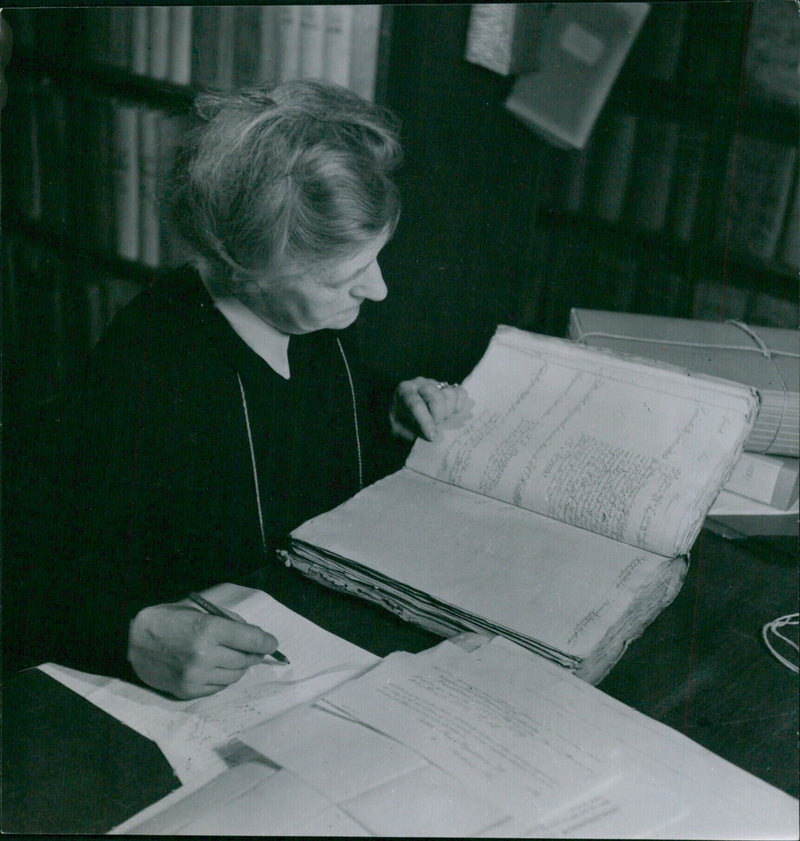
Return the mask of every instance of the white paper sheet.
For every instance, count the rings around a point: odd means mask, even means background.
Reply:
[[[178,701],[151,690],[116,679],[81,672],[54,664],[44,664],[41,669],[116,718],[157,743],[183,784],[207,779],[227,768],[219,752],[239,732],[315,697],[375,664],[380,658],[328,632],[288,609],[263,592],[225,583],[205,592],[207,597],[222,607],[233,610],[249,622],[261,626],[276,636],[291,665],[260,664],[251,668],[240,681],[211,696],[191,701]]]

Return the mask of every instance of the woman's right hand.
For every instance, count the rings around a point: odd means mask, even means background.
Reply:
[[[256,626],[202,613],[187,603],[179,602],[148,607],[139,612],[131,623],[128,641],[128,658],[137,676],[146,684],[181,699],[187,699],[210,695],[239,680],[249,667],[260,662],[277,648],[277,638]]]

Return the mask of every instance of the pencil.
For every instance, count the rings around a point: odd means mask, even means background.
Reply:
[[[192,592],[188,594],[188,598],[208,613],[212,615],[224,618],[241,623],[244,621],[239,617],[232,613],[216,605],[198,593]],[[291,663],[286,656],[277,649],[268,655],[279,662],[287,665]]]

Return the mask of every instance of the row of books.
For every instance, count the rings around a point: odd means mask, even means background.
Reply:
[[[583,213],[612,224],[631,224],[642,230],[663,233],[687,242],[699,233],[702,216],[701,198],[713,191],[703,189],[704,179],[714,177],[715,151],[710,148],[708,132],[701,126],[653,116],[641,117],[630,111],[618,109],[604,114],[585,150],[568,153],[552,185],[552,203],[557,209],[571,213]],[[727,162],[718,207],[708,209],[713,215],[713,235],[721,247],[762,260],[800,267],[800,189],[797,182],[797,148],[764,138],[741,134],[735,136],[727,153]]]
[[[21,217],[59,235],[75,237],[83,247],[155,267],[171,261],[171,242],[162,218],[162,188],[173,162],[177,142],[185,129],[185,116],[84,92],[72,97],[48,80],[22,79],[14,96],[7,122],[15,127],[5,159],[10,205],[19,208]]]
[[[585,230],[578,240],[571,224],[543,225],[535,232],[531,249],[536,258],[532,270],[531,291],[527,294],[518,318],[520,324],[548,335],[562,335],[572,307],[582,307],[613,311],[712,320],[735,319],[759,325],[784,328],[796,327],[800,320],[800,308],[796,295],[777,289],[755,287],[748,266],[729,266],[726,279],[718,275],[713,264],[687,271],[673,262],[668,252],[663,254],[631,243],[623,238],[610,241],[603,231]]]
[[[85,10],[86,55],[93,61],[116,65],[137,74],[166,80],[176,84],[225,89],[254,84],[270,84],[282,79],[301,77],[327,80],[350,88],[366,98],[374,98],[381,16],[380,5],[279,5],[223,6],[149,6],[94,8]]]
[[[101,336],[116,313],[142,290],[141,283],[128,277],[101,271],[95,264],[67,260],[60,251],[20,235],[7,233],[3,240],[2,250],[3,290],[3,325],[5,360],[4,371],[7,398],[12,404],[28,406],[42,405],[58,396],[68,381],[80,371],[88,353]]]

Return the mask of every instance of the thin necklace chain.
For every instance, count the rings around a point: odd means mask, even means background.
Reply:
[[[241,376],[237,371],[237,377],[248,439],[256,501],[263,556],[267,557],[267,546],[260,492],[260,485],[252,431],[249,415],[246,393]],[[355,390],[350,367],[345,352],[339,339],[337,337],[336,342],[343,360],[350,390],[352,407],[358,466],[359,489],[363,487],[363,468],[362,453],[358,420]]]

